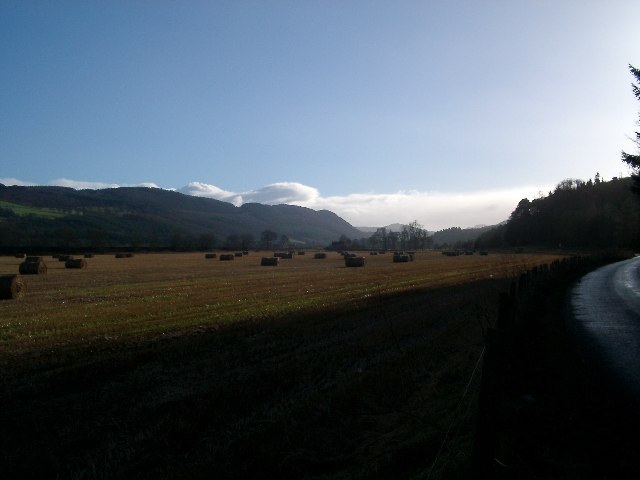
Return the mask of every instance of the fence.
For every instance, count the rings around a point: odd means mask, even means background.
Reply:
[[[545,336],[540,333],[553,334],[553,330],[563,328],[558,319],[563,319],[562,308],[567,290],[580,277],[599,266],[629,257],[616,251],[605,254],[569,257],[531,269],[512,281],[508,292],[501,293],[499,299],[499,311],[495,327],[487,329],[479,397],[478,423],[472,461],[472,469],[475,479],[505,478],[507,467],[496,455],[496,450],[500,428],[510,419],[507,410],[514,400],[509,396],[518,388],[513,385],[524,381],[521,377],[523,363],[536,363]]]

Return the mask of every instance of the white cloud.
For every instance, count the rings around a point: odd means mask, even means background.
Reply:
[[[211,198],[231,203],[237,206],[252,202],[267,204],[291,204],[319,210],[323,209],[332,211],[353,225],[375,227],[398,223],[407,223],[416,220],[429,230],[437,230],[454,226],[469,227],[481,224],[490,225],[506,220],[517,204],[523,198],[533,199],[541,192],[547,192],[553,188],[549,186],[524,186],[507,189],[452,193],[442,192],[401,191],[394,193],[356,193],[347,195],[323,197],[316,188],[295,182],[279,182],[245,192],[235,192],[224,190],[214,185],[198,182],[192,182],[177,191],[185,194]],[[133,185],[122,185],[110,183],[80,181],[61,178],[51,181],[47,185],[86,189],[116,188],[122,186],[142,186],[159,188],[156,184],[150,182]],[[26,186],[35,184],[12,178],[0,178],[0,184]]]
[[[317,201],[320,195],[318,189],[295,182],[280,182],[265,186],[259,189],[241,194],[245,200],[244,203],[251,202],[269,204],[297,204]]]
[[[191,182],[177,191],[187,195],[210,198],[231,203],[237,206],[242,205],[243,201],[242,196],[232,192],[223,190],[214,185],[198,182]]]
[[[117,184],[112,184],[100,182],[96,182],[80,181],[69,179],[64,178],[60,178],[49,181],[48,185],[53,186],[66,187],[76,189],[78,190],[83,189],[97,189],[116,188],[120,186]]]
[[[27,182],[14,178],[8,177],[10,178],[0,178],[0,184],[2,184],[6,186],[34,186],[35,184]]]
[[[124,184],[122,185],[113,183],[95,182],[81,181],[63,178],[59,178],[49,182],[48,185],[53,186],[67,187],[79,190],[84,189],[101,189],[125,187],[141,187],[160,188],[154,183],[148,182],[136,184]]]
[[[315,188],[294,182],[281,182],[268,185],[258,189],[245,192],[237,193],[224,190],[216,186],[199,182],[192,182],[178,190],[185,194],[204,197],[211,198],[232,203],[237,206],[247,203],[259,203],[271,205],[282,204],[293,204],[298,205],[305,202],[311,202],[319,197],[319,192]]]
[[[407,223],[416,220],[431,231],[454,226],[469,227],[481,224],[491,225],[506,220],[519,201],[525,197],[533,199],[541,189],[533,186],[508,189],[457,193],[441,192],[399,192],[391,194],[354,194],[343,196],[319,197],[311,202],[296,203],[310,208],[331,210],[352,224],[358,226],[381,226],[393,223]],[[546,186],[542,191],[547,191]]]
[[[233,203],[238,207],[244,203],[255,202],[266,204],[279,204],[284,203],[302,206],[318,210],[323,209],[330,210],[356,226],[382,226],[394,223],[407,223],[416,220],[431,231],[454,226],[469,227],[481,224],[491,225],[506,220],[522,197],[535,198],[540,191],[547,192],[549,187],[533,187],[529,186],[507,189],[457,193],[406,191],[388,194],[367,193],[322,197],[317,189],[306,185],[294,182],[284,182],[272,184],[255,190],[239,193],[222,190],[216,186],[197,182],[193,182],[178,190],[182,193],[212,198]]]

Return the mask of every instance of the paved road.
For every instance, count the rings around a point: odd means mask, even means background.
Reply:
[[[640,399],[640,256],[635,258],[605,266],[583,277],[571,291],[570,301],[573,312],[572,329],[578,340],[591,355],[597,359],[599,365],[616,386],[636,399]]]

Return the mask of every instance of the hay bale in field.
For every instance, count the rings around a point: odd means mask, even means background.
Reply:
[[[65,268],[70,269],[82,269],[87,267],[87,263],[86,260],[82,259],[70,259],[65,262]]]
[[[94,254],[88,253],[86,254],[84,254],[84,258],[94,258]]]
[[[378,254],[378,252],[374,251],[370,251],[369,254],[371,256],[377,256]]]
[[[26,286],[22,279],[19,275],[2,275],[0,278],[0,299],[18,299],[24,296],[26,290]]]
[[[320,252],[314,254],[314,259],[326,259],[326,253]]]
[[[489,254],[489,252],[487,251],[480,251],[479,255],[484,256],[490,255]]]
[[[41,262],[24,262],[20,264],[19,269],[19,274],[45,274],[47,271],[47,267],[44,262],[40,261]]]
[[[293,253],[291,252],[276,252],[275,254],[274,252],[274,257],[278,257],[284,259],[293,259]]]
[[[71,259],[73,259],[73,256],[69,255],[59,255],[58,257],[58,261],[63,262],[65,262]]]
[[[28,263],[38,263],[44,260],[43,259],[43,258],[39,256],[28,256],[25,258],[25,262]]]
[[[218,258],[222,261],[227,261],[234,260],[235,256],[232,254],[221,254]]]
[[[344,257],[345,261],[345,267],[364,267],[365,263],[365,257],[350,256],[346,256]]]
[[[408,263],[410,260],[410,256],[406,254],[394,254],[393,259],[393,263]]]
[[[215,253],[206,253],[205,255],[205,259],[213,259],[217,258],[217,254]]]
[[[131,258],[135,256],[134,255],[133,253],[125,253],[125,257],[127,258]]]
[[[261,260],[261,266],[276,266],[279,264],[280,258],[278,257],[262,257]]]
[[[243,253],[241,252],[236,252],[235,251],[234,256],[237,257],[241,258],[243,255]]]
[[[298,250],[297,255],[305,255],[305,251],[299,251]]]
[[[26,254],[22,253],[18,254],[15,254],[14,256],[15,258],[19,258],[21,259],[26,257]]]
[[[117,259],[123,258],[127,258],[125,253],[117,253],[116,255],[115,253],[115,258],[119,258]]]

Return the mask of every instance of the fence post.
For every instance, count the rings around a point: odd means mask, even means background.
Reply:
[[[487,333],[479,396],[479,406],[478,421],[472,463],[474,478],[479,480],[490,478],[494,467],[494,460],[497,435],[496,419],[498,415],[500,390],[506,372],[506,353],[507,331],[514,325],[516,316],[515,283],[510,286],[511,293],[501,293],[499,299],[499,308],[496,328],[488,328]]]
[[[500,386],[503,373],[503,366],[506,342],[506,331],[490,328],[487,332],[486,349],[483,363],[482,374],[479,396],[479,406],[478,421],[472,460],[473,479],[482,480],[493,477],[495,450],[497,435],[496,417],[498,408],[498,390]]]

